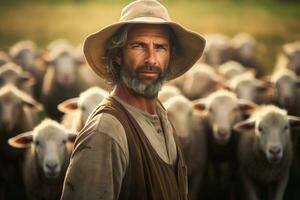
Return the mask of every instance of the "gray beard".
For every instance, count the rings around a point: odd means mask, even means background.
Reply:
[[[153,82],[149,84],[146,84],[136,76],[128,76],[128,74],[121,73],[121,78],[124,84],[135,94],[139,96],[141,96],[148,99],[152,99],[156,97],[157,97],[159,91],[163,85],[166,81],[166,76],[164,75],[158,77],[158,79]]]

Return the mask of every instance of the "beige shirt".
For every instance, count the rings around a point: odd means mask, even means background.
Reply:
[[[66,176],[61,200],[73,200],[114,199],[118,199],[122,183],[129,161],[129,153],[126,134],[122,125],[114,116],[106,113],[102,113],[90,120],[83,129],[77,139],[77,145],[73,153]],[[172,128],[167,118],[166,112],[158,103],[157,112],[158,115],[151,115],[124,102],[118,98],[113,97],[123,105],[136,120],[141,127],[150,143],[161,158],[168,164],[175,164],[177,157],[177,152],[176,145],[174,140]]]

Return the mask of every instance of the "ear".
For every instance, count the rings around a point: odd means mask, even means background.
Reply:
[[[254,129],[255,127],[255,121],[253,120],[244,120],[246,121],[239,122],[236,124],[235,124],[233,129],[236,131],[241,132],[249,131]]]
[[[77,136],[77,134],[73,133],[68,133],[68,141],[73,142],[74,142]]]
[[[26,148],[30,146],[33,140],[33,138],[32,131],[28,131],[28,132],[23,133],[9,139],[8,142],[10,146],[17,148]]]
[[[258,107],[258,105],[251,101],[244,99],[239,99],[238,102],[239,109],[243,112],[241,113],[248,114],[248,115],[254,112]]]
[[[270,82],[259,80],[257,80],[255,85],[256,85],[257,90],[261,92],[265,92],[271,89],[272,89],[272,84],[270,84]]]
[[[224,81],[222,82],[217,82],[215,86],[216,90],[222,90],[223,89],[224,90],[233,91],[230,87],[228,83]]]
[[[193,108],[198,111],[204,111],[206,108],[206,104],[205,99],[200,99],[196,100],[192,102],[193,104]]]
[[[72,98],[65,101],[61,103],[57,106],[58,110],[64,113],[69,113],[76,110],[77,108],[78,110],[78,98],[76,97],[77,98]]]
[[[292,116],[289,115],[288,118],[291,128],[294,128],[299,129],[300,127],[300,117]]]
[[[29,101],[23,100],[24,105],[28,107],[32,110],[36,112],[39,112],[44,110],[43,105],[35,101]]]

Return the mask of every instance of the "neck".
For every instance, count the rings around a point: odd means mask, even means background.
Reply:
[[[156,114],[157,102],[157,97],[150,99],[148,99],[146,98],[133,93],[121,82],[118,82],[116,86],[112,93],[112,95],[116,96],[122,100],[130,105],[135,107],[141,110],[150,114]]]

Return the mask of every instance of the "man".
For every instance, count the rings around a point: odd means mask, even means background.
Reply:
[[[128,199],[143,199],[168,200],[187,199],[186,167],[182,155],[182,151],[174,134],[174,130],[167,118],[166,112],[157,99],[158,92],[165,81],[173,79],[181,75],[189,69],[201,56],[205,45],[205,40],[199,35],[187,30],[180,25],[170,20],[167,10],[158,1],[150,0],[139,0],[131,3],[122,10],[120,21],[105,28],[87,38],[84,45],[85,56],[89,64],[99,76],[104,78],[116,86],[109,96],[91,115],[88,121],[77,137],[69,167],[66,176],[61,200]]]

